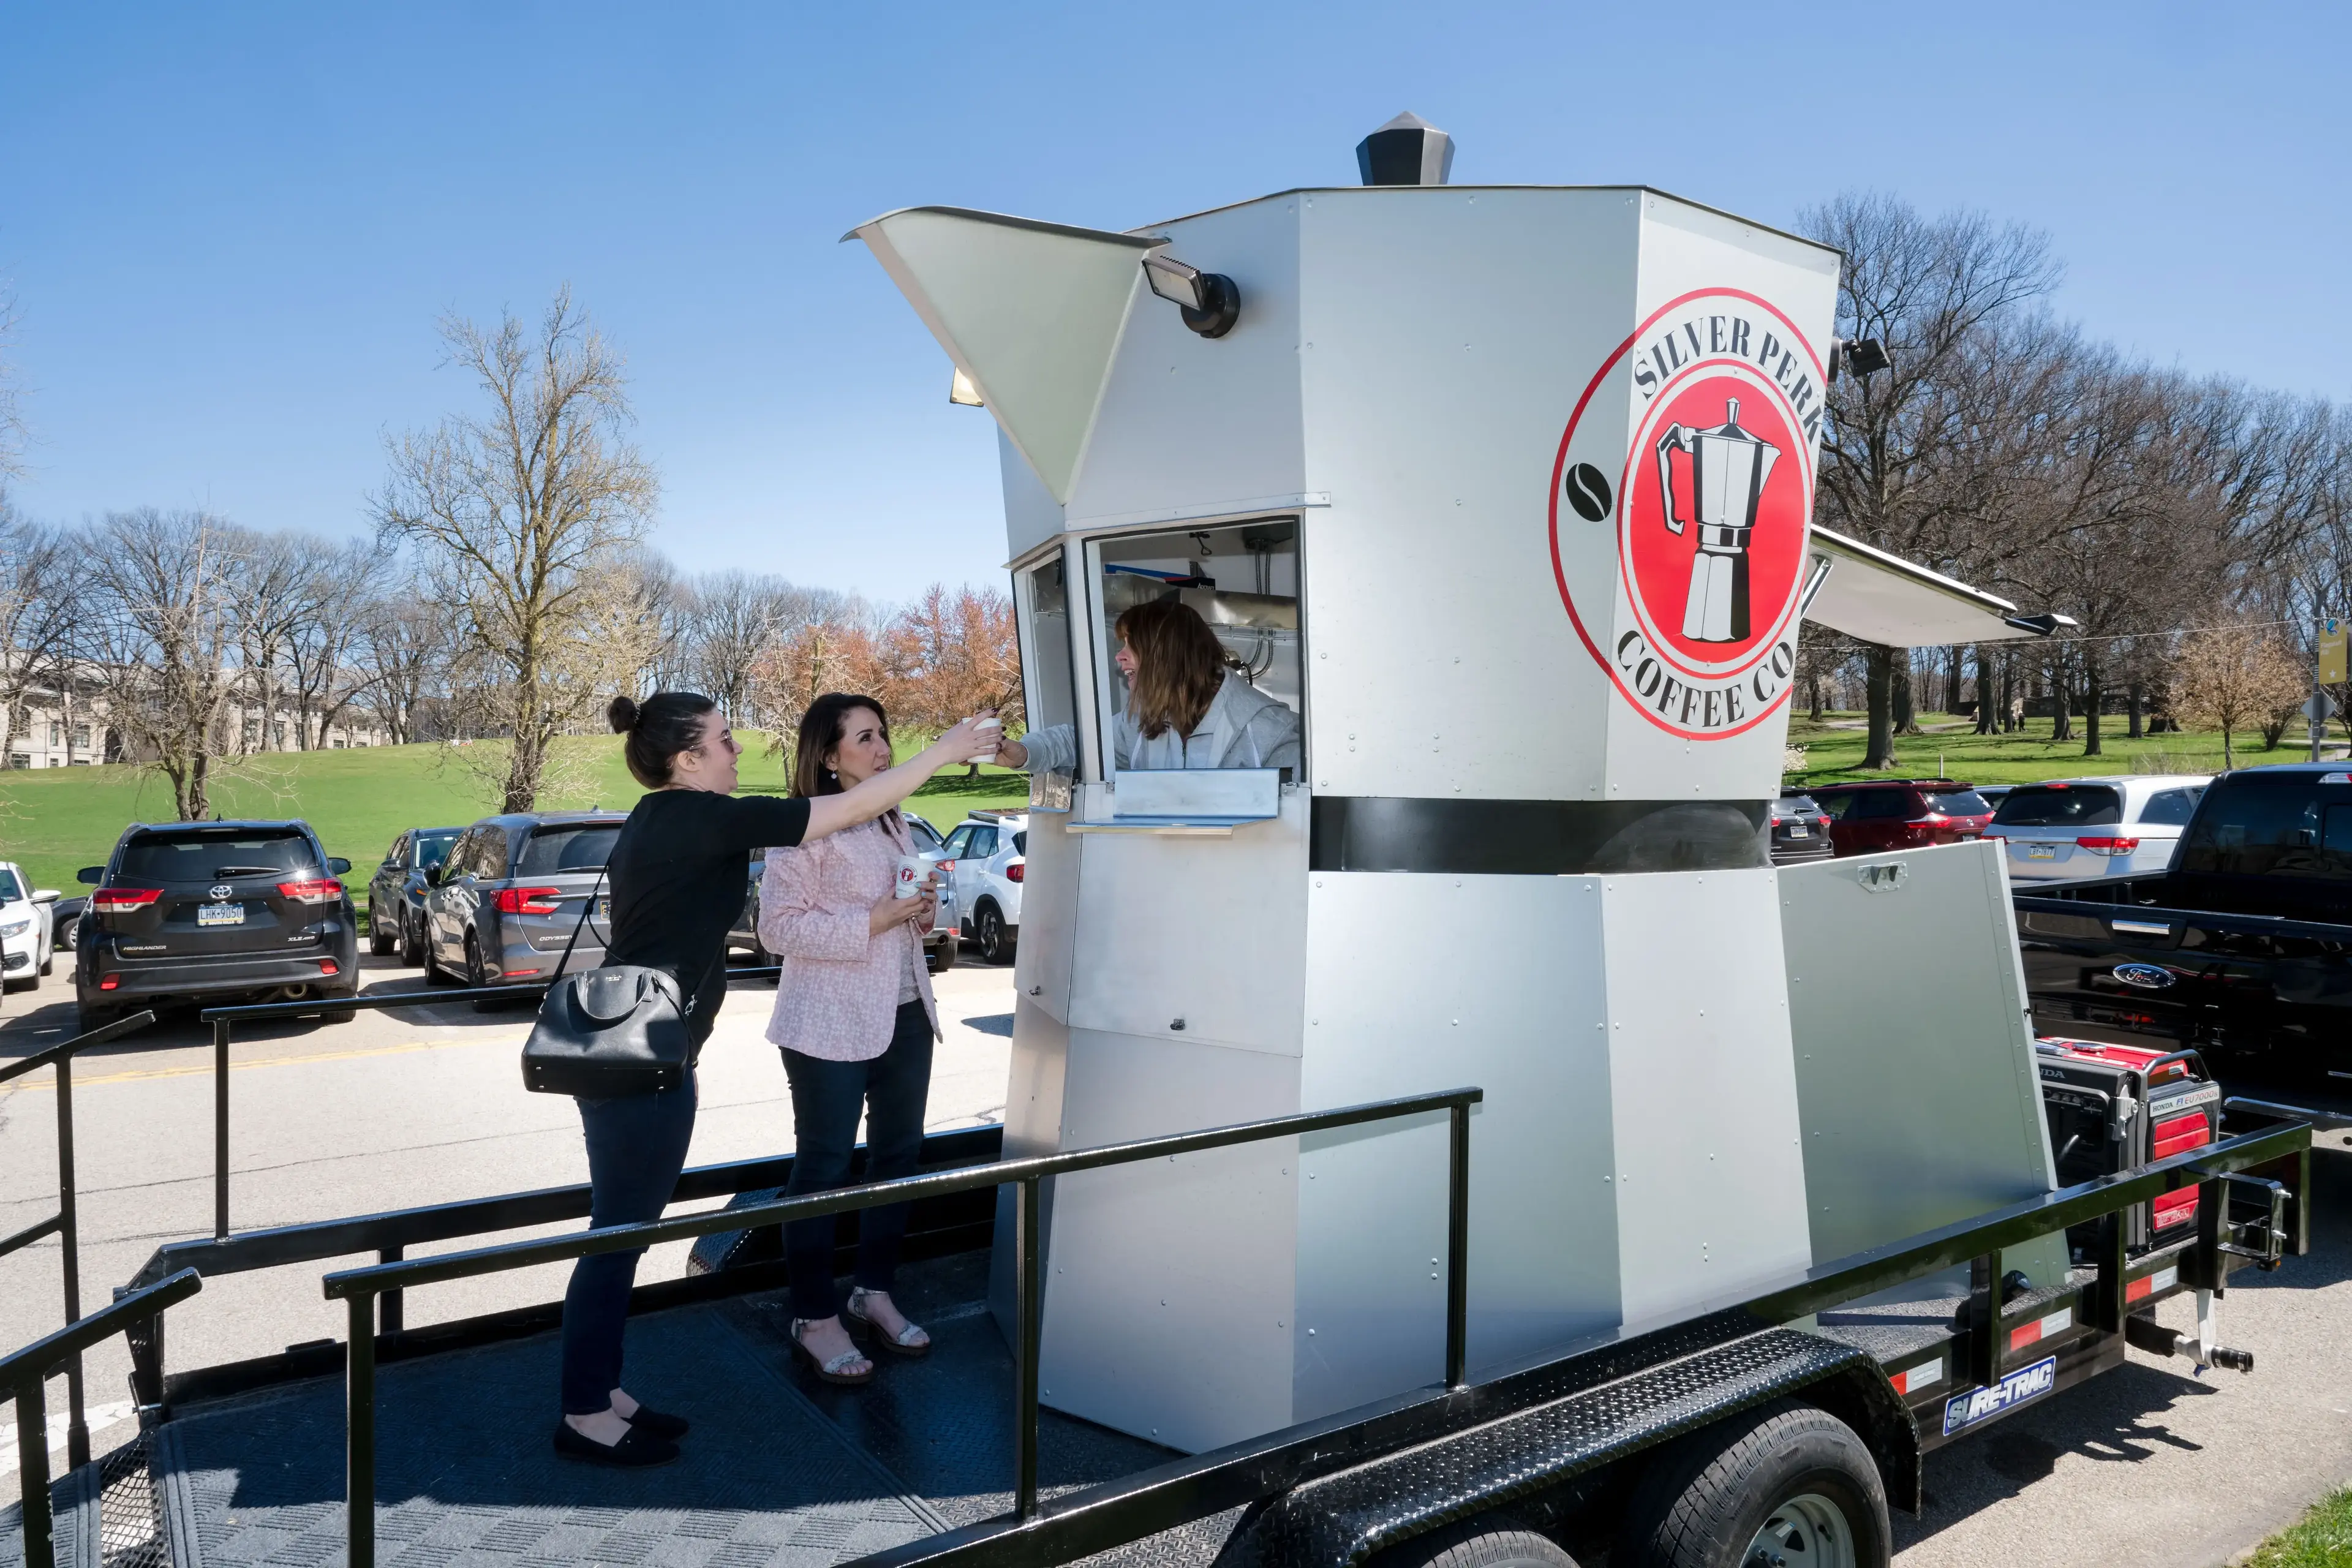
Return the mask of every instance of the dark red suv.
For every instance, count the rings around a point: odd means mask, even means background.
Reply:
[[[1843,857],[1961,842],[1980,837],[1992,818],[1993,807],[1969,784],[1945,780],[1912,780],[1815,786],[1809,795],[1831,817],[1830,835],[1836,855]]]

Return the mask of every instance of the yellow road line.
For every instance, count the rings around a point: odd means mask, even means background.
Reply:
[[[487,1039],[468,1038],[422,1041],[349,1050],[237,1061],[231,1062],[232,1071],[320,1062],[344,1060],[477,1045],[518,1046],[526,1037],[520,1034]],[[76,1076],[76,1089],[128,1081],[212,1075],[214,1068],[209,1061],[200,1066],[129,1071],[89,1077]],[[39,1080],[23,1080],[0,1089],[0,1094],[54,1088],[54,1078]]]

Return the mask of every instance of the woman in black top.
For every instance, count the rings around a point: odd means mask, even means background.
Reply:
[[[964,721],[915,758],[840,795],[811,798],[736,798],[738,748],[722,713],[703,695],[664,692],[638,703],[621,696],[609,708],[632,774],[651,790],[632,811],[611,851],[612,923],[604,962],[665,969],[678,981],[694,1051],[709,1037],[725,994],[724,940],[743,903],[746,856],[755,847],[794,845],[868,821],[897,806],[940,768],[985,753],[995,739]],[[565,1298],[562,1349],[563,1417],[553,1436],[559,1455],[621,1467],[662,1464],[677,1458],[686,1421],[645,1407],[620,1386],[625,1318],[640,1249],[579,1258]],[[647,1221],[661,1215],[683,1168],[695,1116],[696,1085],[690,1070],[684,1085],[656,1093],[577,1100],[584,1126],[592,1184],[592,1228]]]

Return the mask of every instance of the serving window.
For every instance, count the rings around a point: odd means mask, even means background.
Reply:
[[[1016,575],[1016,604],[1021,647],[1026,729],[1033,731],[1076,723],[1076,716],[1068,572],[1064,555],[1057,556]]]
[[[1133,605],[1164,600],[1178,602],[1198,613],[1219,642],[1229,668],[1252,687],[1297,711],[1303,711],[1303,644],[1297,520],[1281,516],[1199,529],[1179,529],[1098,541],[1088,546],[1100,621],[1096,640],[1097,689],[1106,694],[1098,733],[1105,761],[1115,756],[1118,723],[1129,699],[1128,686],[1116,665],[1118,618]]]

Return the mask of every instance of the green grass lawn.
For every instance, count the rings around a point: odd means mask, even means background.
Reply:
[[[1948,777],[1977,784],[2011,784],[2082,775],[2221,772],[2223,767],[2222,740],[2219,731],[2162,734],[2134,741],[2124,739],[2125,721],[2114,716],[2103,722],[2103,755],[2085,758],[2078,717],[2075,739],[2052,743],[2048,719],[2030,720],[2027,730],[2009,735],[1976,736],[1956,715],[1921,714],[1922,725],[1960,724],[1960,729],[1896,738],[1897,776]],[[1790,724],[1789,745],[1805,749],[1805,766],[1790,778],[1806,785],[1891,776],[1861,771],[1866,739],[1860,713],[1830,713],[1817,725],[1799,711]],[[2276,750],[2263,751],[2260,732],[2233,732],[2231,742],[2236,764],[2245,766],[2308,759],[2307,742],[2299,722]],[[2343,737],[2332,734],[2329,742],[2340,755]]]
[[[407,827],[468,824],[496,808],[498,788],[464,765],[469,749],[424,745],[262,755],[245,759],[215,775],[210,795],[218,816],[305,818],[318,831],[329,852],[353,862],[352,891],[363,899],[366,876],[397,834]],[[171,821],[174,811],[168,780],[147,769],[116,766],[0,772],[0,858],[20,862],[37,886],[75,893],[77,868],[104,862],[124,826],[133,821]],[[567,738],[558,742],[554,787],[541,795],[542,808],[631,807],[644,792],[626,773],[617,736]],[[972,779],[953,769],[915,797],[912,807],[946,832],[970,809],[1000,809],[1026,803],[1026,780],[1008,770],[987,767]],[[789,786],[782,761],[768,753],[766,735],[743,731],[742,783],[748,790],[783,793]]]
[[[2246,1562],[2246,1568],[2345,1568],[2352,1563],[2352,1489],[2338,1491],[2316,1504],[2298,1522],[2262,1543]]]

